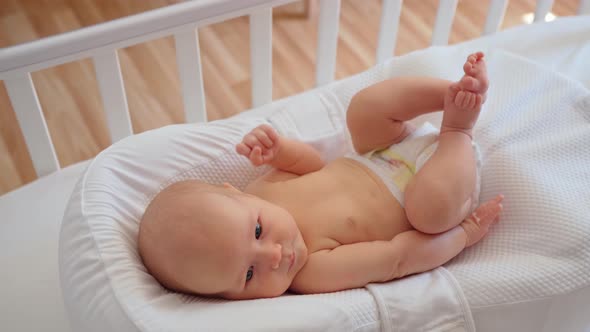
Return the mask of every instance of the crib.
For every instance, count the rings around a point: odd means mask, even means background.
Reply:
[[[70,231],[62,229],[62,220],[67,219],[72,192],[93,162],[87,161],[61,169],[31,77],[31,72],[90,57],[94,64],[111,139],[115,146],[129,146],[143,142],[133,134],[117,50],[166,36],[174,36],[186,122],[207,126],[204,88],[197,28],[248,14],[250,22],[252,90],[252,108],[227,125],[237,128],[257,124],[257,118],[267,117],[276,123],[294,121],[300,128],[314,116],[312,104],[307,118],[284,120],[279,112],[304,100],[301,96],[272,101],[272,8],[295,0],[194,0],[21,45],[0,50],[0,77],[4,82],[38,177],[34,182],[0,197],[0,211],[3,217],[0,223],[0,262],[3,268],[0,290],[0,329],[8,331],[79,331],[120,330],[151,331],[149,324],[128,317],[130,309],[125,307],[125,303],[97,309],[105,297],[92,298],[63,287],[72,285],[72,281],[62,275],[68,268],[58,267],[58,245],[63,263],[75,259],[61,252],[73,245],[57,243]],[[590,54],[590,16],[590,0],[580,0],[578,17],[562,18],[553,23],[542,23],[552,4],[552,0],[538,0],[533,25],[504,32],[498,32],[507,7],[508,0],[491,0],[482,38],[451,47],[447,46],[458,0],[440,0],[429,51],[416,55],[409,54],[399,61],[392,57],[403,3],[399,0],[383,0],[374,69],[341,82],[334,82],[340,6],[340,0],[320,0],[316,71],[316,88],[301,95],[316,95],[325,103],[342,106],[345,111],[346,98],[330,100],[330,93],[349,91],[356,80],[366,82],[383,79],[388,75],[404,73],[403,65],[429,55],[452,56],[477,48],[486,49],[501,48],[529,58],[589,88],[590,72],[586,60]],[[510,301],[497,305],[475,304],[473,298],[461,298],[472,305],[456,304],[466,312],[463,325],[445,328],[449,330],[589,331],[590,323],[587,313],[590,306],[590,286],[575,273],[571,278],[582,281],[560,293],[531,296],[530,300]],[[244,325],[231,330],[275,330],[289,327],[293,330],[348,330],[351,326],[338,325],[338,312],[361,312],[353,330],[362,331],[405,329],[385,320],[378,299],[370,297],[380,291],[370,288],[364,292],[353,290],[345,296],[361,303],[336,310],[335,316],[316,317],[306,322],[294,319],[283,325]],[[331,113],[326,117],[338,133],[316,142],[327,153],[341,153],[327,147],[346,140],[342,125],[335,122]],[[582,255],[581,274],[590,275],[590,265]],[[213,326],[186,325],[192,330],[211,330]],[[271,314],[274,303],[259,304]],[[222,135],[224,131],[213,124],[213,132]],[[231,311],[245,310],[246,306],[235,305]],[[174,133],[177,129],[163,129],[158,133]],[[317,304],[303,301],[298,306],[313,306]],[[248,176],[254,176],[261,171],[249,171]],[[579,199],[586,205],[590,196]],[[585,236],[587,227],[579,231]],[[587,217],[581,223],[590,224]]]

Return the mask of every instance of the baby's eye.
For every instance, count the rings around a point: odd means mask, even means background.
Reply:
[[[250,266],[247,272],[246,277],[246,281],[248,281],[252,278],[253,274],[253,266]]]
[[[255,230],[255,238],[258,239],[259,239],[259,236],[260,238],[262,232],[262,228],[259,222],[257,222]]]

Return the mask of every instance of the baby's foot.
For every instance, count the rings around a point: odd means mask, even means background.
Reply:
[[[458,82],[451,84],[445,97],[443,119],[441,133],[448,131],[461,131],[471,136],[472,129],[479,115],[482,105],[486,98],[486,94],[488,87],[488,81],[483,52],[478,52],[469,56],[463,68],[465,73],[462,79]]]
[[[486,67],[483,52],[479,52],[469,55],[463,69],[465,74],[460,81],[461,84],[464,89],[482,95],[485,103],[485,98],[488,87],[488,80]]]
[[[501,202],[505,198],[501,195],[498,195],[493,199],[480,205],[472,214],[463,221],[460,225],[464,230],[467,236],[466,247],[471,246],[478,242],[487,234],[489,227],[499,221],[499,215],[503,208]]]

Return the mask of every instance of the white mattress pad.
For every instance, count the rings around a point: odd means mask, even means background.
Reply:
[[[13,267],[7,275],[10,282],[0,286],[2,297],[0,326],[9,330],[34,331],[39,329],[61,331],[68,330],[63,313],[55,264],[56,232],[59,226],[64,205],[77,176],[86,165],[78,165],[54,174],[0,198],[0,210],[8,219],[0,224],[1,242],[20,249],[11,251],[3,251],[0,255],[0,262]],[[442,52],[438,52],[440,63],[449,63],[449,68],[459,61],[456,57],[465,55],[474,50],[488,51],[495,48],[502,48],[530,57],[552,68],[575,78],[588,85],[590,81],[589,67],[581,65],[590,53],[588,38],[590,34],[590,21],[586,18],[561,19],[551,24],[521,27],[492,36],[447,48]],[[332,304],[339,309],[327,311],[324,317],[319,312],[315,319],[330,321],[329,325],[321,325],[320,321],[293,316],[286,312],[281,318],[299,324],[294,326],[316,328],[324,326],[337,327],[340,321],[348,324],[352,321],[356,322],[357,330],[377,330],[381,325],[373,296],[364,289],[348,291],[349,304],[343,306],[341,300],[333,296]],[[389,63],[338,83],[328,89],[339,87],[343,92],[342,96],[349,95],[367,84],[390,76],[395,64]],[[243,120],[267,116],[296,101],[300,102],[327,89],[320,89],[254,110],[243,116]],[[126,313],[118,306],[111,306],[106,311],[97,313],[95,319],[102,319],[106,316],[127,319]],[[424,66],[434,70],[427,73],[433,76],[456,78],[457,73],[444,72],[440,66],[431,66],[431,61],[424,61]],[[45,225],[54,230],[29,236],[26,230],[36,224]],[[426,60],[434,48],[404,57]],[[35,200],[37,209],[27,209],[22,206],[31,200]],[[86,282],[105,282],[88,274]],[[30,286],[42,281],[46,284],[43,290]],[[29,254],[32,242],[39,249],[34,254]],[[107,300],[102,293],[94,299],[99,302]],[[471,303],[473,294],[478,294],[475,289],[473,293],[466,292]],[[577,304],[584,304],[585,297],[578,297]],[[484,310],[487,304],[480,303],[479,309]],[[521,299],[529,299],[526,294],[520,294]],[[136,326],[130,325],[128,330],[136,330]],[[164,135],[168,129],[164,128],[159,132]],[[22,220],[26,220],[28,227],[23,227]],[[310,305],[305,302],[300,302],[301,307]],[[177,315],[182,320],[182,309]],[[487,324],[484,317],[479,323]],[[326,151],[335,151],[326,146]],[[27,263],[15,264],[19,260]],[[113,323],[107,319],[104,324]],[[82,297],[75,301],[85,301]],[[565,315],[560,321],[568,319]],[[459,278],[463,286],[465,282]]]
[[[332,85],[303,100],[296,100],[265,116],[245,115],[201,125],[170,126],[125,139],[101,153],[91,164],[74,191],[64,217],[60,239],[60,273],[65,302],[76,328],[88,331],[100,331],[109,328],[146,331],[182,331],[193,328],[241,331],[260,330],[297,330],[308,329],[357,331],[380,327],[403,330],[474,331],[475,327],[464,292],[472,306],[492,306],[567,293],[590,285],[590,223],[590,208],[581,197],[590,197],[589,150],[583,148],[590,139],[590,93],[583,85],[522,58],[498,51],[488,55],[491,86],[487,101],[474,132],[483,156],[481,198],[483,202],[502,192],[506,197],[504,218],[482,243],[465,251],[447,265],[450,274],[443,268],[387,283],[367,286],[376,303],[369,302],[363,290],[246,301],[230,301],[189,296],[167,291],[145,270],[137,251],[137,232],[143,211],[158,192],[174,182],[195,178],[218,184],[229,182],[241,189],[268,168],[254,168],[248,160],[235,152],[235,146],[247,132],[262,122],[268,122],[284,135],[314,144],[328,160],[351,151],[345,124],[346,104],[340,102],[346,96],[341,87],[357,89],[364,83],[364,79]],[[457,66],[432,64],[436,69],[423,66],[422,61],[444,58],[449,50],[439,48],[411,57],[394,59],[384,65],[389,76],[396,76],[423,71],[443,77],[461,70],[465,56],[456,56]],[[361,312],[376,314],[379,318],[357,315]]]
[[[481,201],[485,201],[502,192],[505,196],[504,222],[494,228],[492,237],[445,265],[461,282],[472,307],[489,306],[496,303],[515,302],[572,291],[587,286],[590,281],[590,246],[585,245],[590,238],[590,190],[586,189],[590,181],[590,149],[586,146],[590,139],[590,91],[580,82],[519,56],[498,50],[487,54],[490,87],[488,97],[474,131],[474,138],[480,146],[483,157]],[[432,48],[390,61],[384,71],[390,76],[433,76],[456,80],[463,74],[456,70],[464,62],[463,49]],[[347,105],[356,90],[344,82],[332,86],[331,91],[343,105]],[[440,124],[443,112],[436,112],[411,120],[418,125],[426,121]],[[492,257],[490,264],[499,269],[515,269],[507,274],[507,270],[486,270],[482,259]],[[358,82],[365,81],[363,86],[370,85],[374,78],[367,73]],[[475,264],[485,279],[471,270]],[[494,282],[488,282],[493,275],[503,276]],[[548,252],[559,254],[555,257],[547,257]],[[444,65],[430,60],[441,59]]]

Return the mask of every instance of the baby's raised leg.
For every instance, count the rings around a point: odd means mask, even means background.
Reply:
[[[442,265],[454,257],[466,248],[480,241],[488,232],[490,226],[498,222],[502,208],[501,200],[504,198],[500,194],[497,197],[483,204],[476,208],[473,214],[466,219],[458,226],[439,234],[427,234],[414,230],[404,232],[397,235],[392,241],[398,251],[404,259],[398,264],[399,268],[394,277],[397,278],[412,274],[429,270]]]
[[[476,121],[487,90],[487,79],[483,54],[477,53],[469,57],[464,67],[465,75],[460,81],[451,85],[445,95],[443,121],[437,149],[432,156],[412,179],[406,188],[405,195],[405,208],[408,219],[415,229],[430,234],[440,233],[448,230],[458,225],[471,211],[472,202],[471,198],[476,187],[476,162],[471,140],[471,130]]]
[[[377,149],[384,148],[400,141],[414,130],[405,121],[426,113],[442,110],[446,94],[451,83],[450,81],[425,77],[397,77],[370,86],[354,95],[347,110],[347,122],[355,150],[361,154]]]

